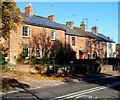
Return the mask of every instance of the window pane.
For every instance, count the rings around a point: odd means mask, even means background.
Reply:
[[[93,55],[94,60],[95,58],[96,60],[96,56],[97,56],[95,52]]]
[[[88,59],[91,59],[91,53],[88,53]]]
[[[23,54],[25,59],[28,59],[29,55],[29,51],[28,48],[23,48]]]
[[[102,49],[102,43],[100,43],[100,49]]]
[[[53,49],[51,49],[51,58],[55,58],[55,50]]]
[[[75,45],[75,37],[72,37],[72,45]]]
[[[55,31],[52,31],[51,34],[51,40],[55,40]]]
[[[23,36],[28,36],[28,27],[24,26],[23,27]]]
[[[87,40],[88,47],[90,47],[91,43],[90,44],[90,39]]]
[[[99,57],[102,58],[102,54],[100,54]]]
[[[36,56],[42,58],[42,49],[37,49],[36,52]]]

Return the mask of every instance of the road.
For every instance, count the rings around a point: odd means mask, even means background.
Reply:
[[[101,78],[89,80],[77,82],[65,82],[65,84],[59,85],[48,87],[33,89],[30,90],[24,89],[18,92],[9,93],[7,94],[3,94],[2,100],[45,100],[68,100],[70,99],[75,100],[79,100],[85,98],[95,100],[93,99],[102,98],[116,98],[116,99],[120,98],[120,76],[115,76],[111,77]]]

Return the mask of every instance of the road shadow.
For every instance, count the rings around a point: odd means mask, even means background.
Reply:
[[[120,76],[114,76],[111,74],[103,73],[101,73],[93,75],[77,76],[70,76],[66,78],[64,78],[66,79],[62,81],[68,84],[72,84],[71,83],[83,81],[91,84],[96,84],[100,86],[104,86],[104,84],[111,83],[115,81],[118,82],[116,81],[120,81]],[[120,85],[116,85],[118,86],[110,87],[108,88],[110,88],[120,92]]]
[[[16,88],[23,89],[18,91],[21,93],[28,93],[32,95],[34,97],[36,98],[34,98],[33,99],[37,100],[43,100],[36,95],[28,90],[30,87],[28,84],[25,84],[20,82],[16,79],[6,78],[2,78],[1,82],[2,81],[1,87],[3,88],[1,88],[2,92],[6,92],[14,90],[16,90]],[[4,96],[3,95],[2,100],[11,100],[14,98],[10,97],[12,98],[7,98]],[[18,98],[15,98],[13,99],[18,100]],[[31,99],[33,98],[29,98],[30,99]],[[23,99],[24,99],[24,98],[23,97]],[[21,99],[20,98],[20,100],[21,100]]]
[[[120,83],[120,76],[113,76],[112,74],[101,73],[99,74],[95,75],[97,76],[93,76],[90,80],[87,76],[87,78],[83,78],[83,81],[89,83],[96,84],[100,86],[104,86],[106,84],[110,84],[114,82],[118,82],[119,81]],[[112,89],[119,92],[118,93],[120,92],[120,84],[116,85],[118,86],[107,87]],[[90,75],[90,77],[91,77],[91,76]]]
[[[30,88],[31,87],[27,84],[20,82],[16,79],[8,78],[3,78],[1,79],[2,83],[1,85],[1,89],[4,93],[6,91],[15,90],[17,88],[24,88],[22,87],[26,88]]]

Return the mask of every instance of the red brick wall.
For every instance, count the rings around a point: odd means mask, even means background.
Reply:
[[[23,49],[22,43],[23,44],[30,44],[30,43],[32,39],[34,34],[35,35],[41,33],[45,34],[50,37],[51,40],[51,31],[55,31],[56,33],[56,40],[58,40],[63,44],[65,44],[65,32],[61,30],[59,30],[47,28],[40,27],[28,25],[21,25],[18,29],[17,31],[11,31],[10,38],[10,63],[14,63],[16,62],[16,58],[18,55],[19,54],[20,54]],[[22,37],[23,32],[22,30],[22,26],[28,26],[29,28],[30,36],[28,38]],[[52,43],[57,42],[55,41],[49,41]]]
[[[102,43],[103,43],[103,49],[100,49],[99,43],[101,43],[97,41],[94,41],[96,40],[92,38],[82,37],[70,35],[66,35],[66,42],[68,45],[69,43],[71,47],[76,53],[76,58],[79,59],[80,57],[79,58],[80,54],[79,56],[79,50],[84,50],[86,53],[83,54],[82,59],[88,59],[88,52],[91,53],[91,59],[93,59],[93,54],[96,53],[98,57],[101,53],[103,56],[104,57],[106,53],[106,43],[105,42],[100,42]],[[91,45],[89,48],[87,45],[87,39],[90,39]],[[72,37],[75,37],[75,45],[72,45]]]
[[[18,29],[17,31],[11,31],[10,38],[10,63],[15,63],[16,59],[16,56],[17,58],[18,54],[20,54],[23,49],[22,43],[23,44],[30,44],[31,40],[34,37],[32,36],[40,33],[43,33],[44,34],[45,32],[46,36],[52,37],[51,36],[51,31],[56,31],[56,41],[50,41],[51,44],[54,44],[55,43],[54,47],[55,49],[59,49],[60,45],[61,44],[65,45],[65,40],[68,45],[69,43],[71,47],[76,53],[76,58],[78,59],[80,58],[79,51],[79,50],[83,50],[87,52],[83,54],[81,58],[84,59],[88,59],[88,52],[92,53],[91,54],[91,59],[93,59],[93,55],[96,51],[97,56],[99,56],[99,54],[102,54],[103,56],[104,57],[106,53],[106,44],[105,42],[101,42],[103,43],[103,49],[100,49],[99,44],[100,42],[94,40],[96,39],[91,38],[83,37],[68,35],[65,36],[65,31],[48,28],[39,27],[35,26],[27,25],[24,26],[28,26],[30,30],[29,29],[30,33],[30,37],[26,38],[22,37],[23,32],[22,31],[22,26],[24,25],[21,25]],[[89,48],[87,45],[87,39],[90,39],[91,43],[91,45]],[[72,45],[72,37],[75,37],[75,45]]]

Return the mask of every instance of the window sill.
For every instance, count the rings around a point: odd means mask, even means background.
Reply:
[[[24,38],[29,38],[29,36],[21,36]]]
[[[37,59],[41,59],[43,57],[37,57]]]
[[[29,57],[25,57],[25,59],[29,59]]]
[[[71,46],[77,46],[75,45],[71,44],[73,45]]]
[[[51,41],[57,41],[55,39],[51,39]]]

